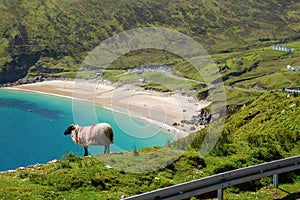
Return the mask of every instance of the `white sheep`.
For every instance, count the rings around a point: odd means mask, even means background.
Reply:
[[[72,134],[71,135],[72,139],[74,143],[80,146],[84,146],[84,156],[88,156],[88,146],[93,145],[103,145],[105,146],[104,153],[109,153],[109,147],[113,142],[114,137],[113,132],[113,131],[110,125],[106,123],[100,123],[90,126],[85,126],[81,127],[78,125],[72,124],[65,130],[64,135]]]

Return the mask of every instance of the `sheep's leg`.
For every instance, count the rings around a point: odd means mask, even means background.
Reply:
[[[104,150],[104,154],[108,153],[107,152],[107,146],[105,146]]]
[[[110,151],[110,145],[108,145],[107,148],[107,152],[109,155]]]
[[[88,156],[88,146],[84,146],[84,156]]]

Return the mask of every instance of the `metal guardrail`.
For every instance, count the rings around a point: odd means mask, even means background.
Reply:
[[[292,157],[270,162],[251,166],[218,174],[204,178],[199,179],[168,187],[148,192],[123,199],[124,200],[135,200],[168,199],[168,200],[175,199],[173,200],[183,199],[217,190],[218,192],[218,199],[221,200],[223,199],[223,188],[229,187],[238,184],[247,182],[269,176],[273,176],[273,184],[276,189],[278,185],[278,174],[292,171],[300,169],[300,156]]]
[[[289,93],[296,94],[300,94],[300,86],[296,86],[298,87],[284,88],[284,91]]]

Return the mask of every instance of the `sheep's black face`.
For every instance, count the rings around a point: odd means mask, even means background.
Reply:
[[[73,124],[71,125],[65,130],[64,134],[65,136],[72,133],[73,130],[75,130],[75,126]]]

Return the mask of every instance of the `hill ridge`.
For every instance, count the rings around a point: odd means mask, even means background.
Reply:
[[[78,67],[87,53],[105,39],[117,33],[134,28],[148,26],[167,27],[181,32],[193,38],[212,52],[251,45],[257,45],[259,39],[282,40],[298,37],[299,27],[297,23],[300,17],[297,13],[300,7],[300,3],[294,0],[284,1],[274,0],[245,2],[240,0],[236,1],[225,2],[218,0],[208,1],[181,1],[177,0],[169,1],[153,1],[145,0],[137,2],[132,0],[114,1],[101,1],[91,0],[83,2],[78,0],[66,1],[47,0],[43,1],[14,1],[2,0],[0,4],[0,9],[2,16],[0,23],[1,42],[0,55],[0,83],[12,82],[29,74],[53,74],[75,71]]]

